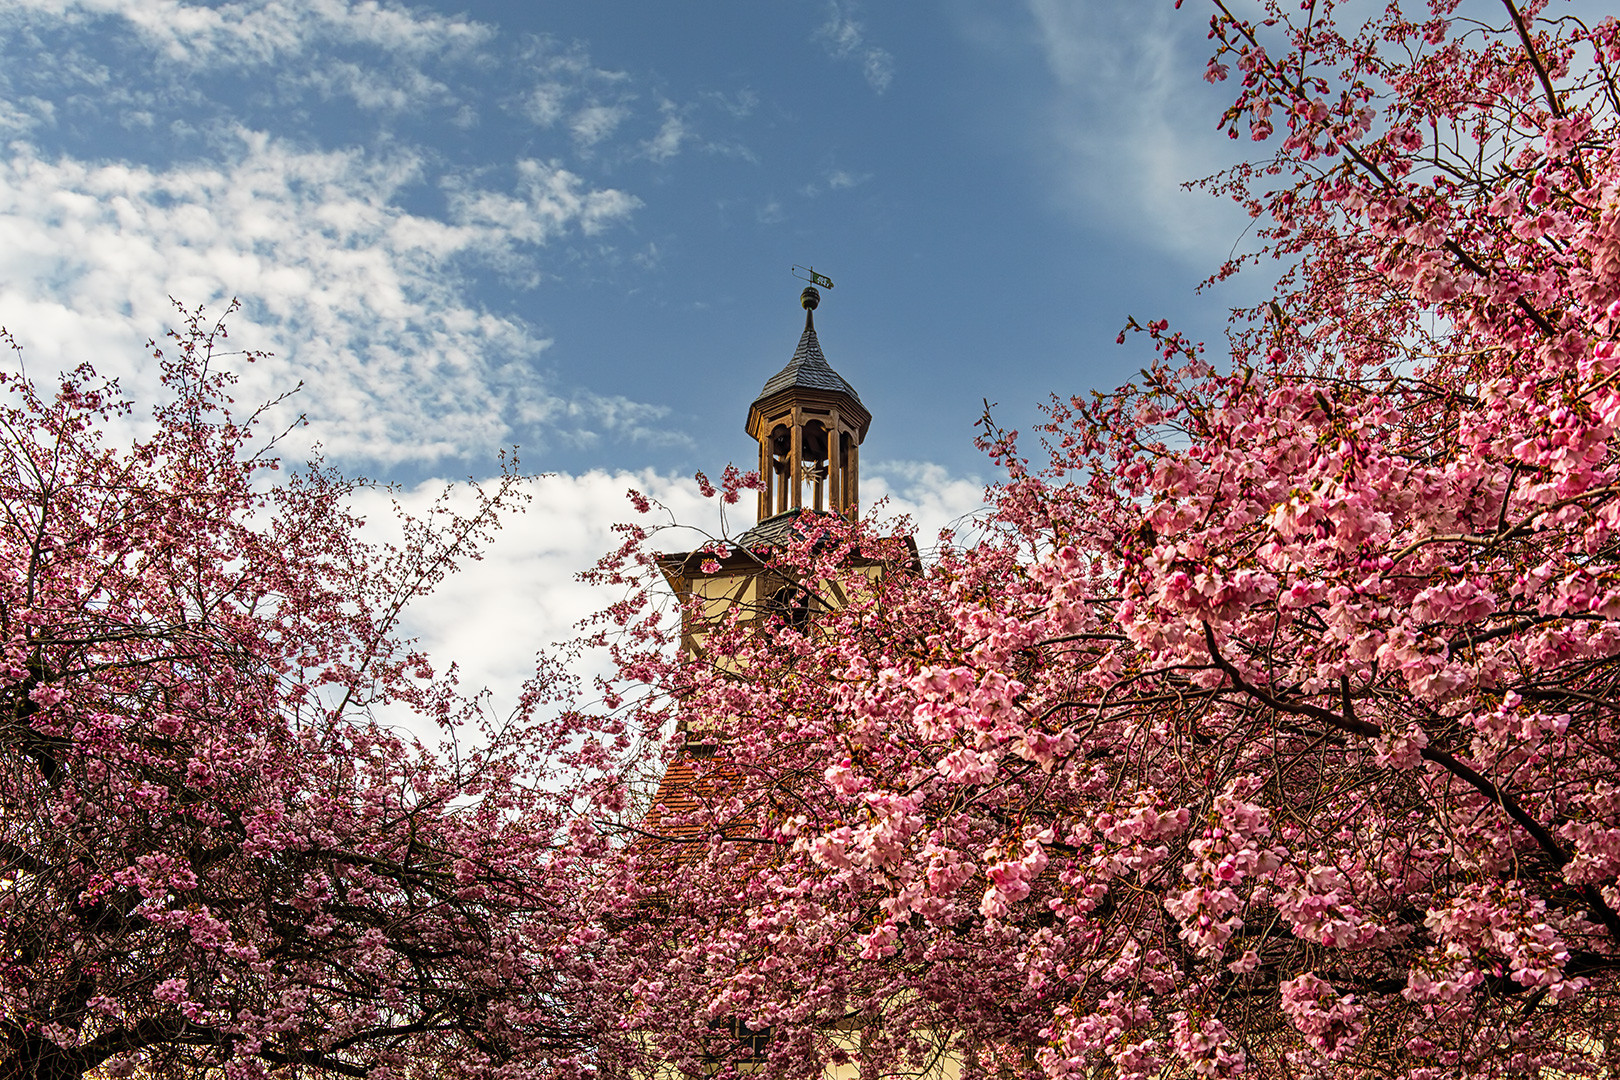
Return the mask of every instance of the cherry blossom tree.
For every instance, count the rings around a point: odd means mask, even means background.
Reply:
[[[578,1077],[612,1062],[614,1021],[595,965],[615,892],[596,864],[602,845],[576,811],[588,737],[555,701],[555,674],[538,673],[514,716],[499,726],[397,633],[402,609],[475,551],[523,491],[510,469],[465,516],[439,505],[392,546],[367,544],[347,503],[356,486],[319,465],[281,475],[259,413],[233,412],[221,327],[194,313],[154,356],[171,396],[139,425],[129,403],[85,366],[45,396],[13,365],[0,387],[0,899],[0,1078],[63,1080],[84,1076]],[[432,753],[395,725],[413,716],[416,729],[460,737]],[[128,445],[114,445],[108,427],[147,432]]]
[[[632,848],[667,961],[630,974],[629,1017],[674,1052],[716,1022],[774,1031],[765,1067],[798,1076],[857,1052],[888,1071],[925,1070],[946,1042],[970,1069],[1077,1076],[1484,1077],[1620,1074],[1620,445],[1620,23],[1534,0],[1395,2],[1357,22],[1328,0],[1237,5],[1212,0],[1208,79],[1236,87],[1222,126],[1266,157],[1207,181],[1256,218],[1263,249],[1249,261],[1273,260],[1281,278],[1269,299],[1234,316],[1228,355],[1215,356],[1160,321],[1132,325],[1157,351],[1140,379],[1116,391],[1053,400],[1037,457],[987,419],[982,444],[1006,471],[981,534],[918,574],[897,571],[798,628],[769,613],[732,612],[684,662],[627,643],[628,670],[667,691],[646,706],[706,732],[680,812],[655,815]],[[771,570],[821,598],[848,576],[852,553],[884,558],[873,530],[825,519],[773,556]],[[656,540],[634,533],[603,574],[629,576]]]

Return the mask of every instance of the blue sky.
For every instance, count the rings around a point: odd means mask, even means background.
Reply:
[[[1218,342],[1227,307],[1260,295],[1259,276],[1199,297],[1193,287],[1245,238],[1242,215],[1179,184],[1233,162],[1249,148],[1218,138],[1213,124],[1229,92],[1203,84],[1205,14],[1161,0],[943,0],[907,3],[800,0],[386,3],[339,0],[0,0],[0,317],[40,368],[88,358],[138,391],[150,381],[138,346],[170,321],[166,295],[193,304],[242,299],[232,338],[278,355],[250,373],[245,396],[268,396],[303,379],[310,434],[342,468],[405,484],[487,474],[500,447],[519,444],[525,468],[556,474],[493,565],[458,591],[453,624],[488,625],[512,599],[514,579],[553,628],[589,602],[554,586],[605,544],[628,478],[697,514],[681,477],[754,458],[741,428],[749,400],[794,350],[802,320],[790,264],[812,264],[836,281],[816,319],[828,361],[856,386],[875,417],[863,454],[863,495],[886,491],[930,527],[970,509],[990,472],[970,443],[983,398],[1006,424],[1027,427],[1045,395],[1116,386],[1145,362],[1141,344],[1113,344],[1126,317],[1159,318]]]

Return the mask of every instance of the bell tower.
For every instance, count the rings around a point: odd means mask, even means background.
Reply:
[[[806,317],[803,333],[789,364],[768,379],[749,409],[746,431],[759,445],[759,522],[739,535],[712,542],[700,550],[657,555],[657,564],[680,603],[682,653],[709,669],[751,683],[761,675],[746,668],[750,652],[736,650],[738,631],[791,650],[826,640],[832,631],[816,622],[851,604],[872,600],[888,574],[920,575],[922,567],[914,538],[903,534],[886,542],[862,530],[840,529],[837,516],[853,522],[858,515],[859,449],[872,419],[853,387],[828,366],[812,321],[821,293],[812,285],[800,294]],[[771,832],[777,809],[753,801],[732,751],[752,720],[722,699],[691,699],[682,695],[675,748],[628,849],[643,856],[643,888],[659,899],[644,906],[652,917],[684,903],[685,885],[675,872],[710,857],[718,842],[729,846],[727,874],[760,872],[751,855],[762,831]],[[686,1072],[688,1077],[711,1076],[728,1067],[744,1080],[771,1057],[771,1030],[739,1009],[727,1016],[707,1017],[710,1036],[702,1042],[702,1072]],[[828,1037],[859,1060],[862,1077],[876,1058],[866,1049],[874,1019],[829,1020]],[[832,572],[806,568],[800,555],[813,557],[829,533],[843,550]],[[827,1067],[826,1080],[851,1079],[856,1073],[849,1065]],[[675,1077],[683,1067],[671,1061],[652,1070]],[[841,539],[852,532],[857,543],[842,547]],[[832,282],[797,266],[826,287]],[[947,1058],[947,1076],[960,1073]]]
[[[805,328],[793,357],[785,367],[769,378],[749,410],[746,431],[759,445],[759,470],[763,485],[757,502],[760,522],[790,510],[826,511],[854,520],[858,512],[859,450],[872,418],[851,385],[829,366],[819,344],[812,318],[821,296],[813,285],[801,292],[801,303],[806,312]]]
[[[691,654],[699,653],[711,629],[732,612],[749,622],[770,625],[774,619],[790,627],[805,629],[817,614],[845,605],[852,589],[866,588],[886,570],[882,561],[855,554],[848,559],[849,580],[830,583],[814,596],[775,563],[775,553],[834,516],[853,522],[858,514],[859,449],[872,419],[853,387],[829,366],[819,344],[812,318],[821,296],[814,286],[803,289],[801,303],[806,312],[805,328],[790,362],[767,380],[749,410],[746,431],[758,444],[762,487],[758,499],[758,523],[728,541],[725,554],[715,557],[710,549],[658,555],[658,563],[676,596],[682,601],[682,649]],[[906,537],[911,565],[918,566],[914,541]]]

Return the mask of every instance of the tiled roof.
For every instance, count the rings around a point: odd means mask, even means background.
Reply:
[[[682,750],[667,767],[650,808],[631,847],[645,854],[658,854],[672,868],[690,864],[702,859],[711,837],[717,834],[727,839],[745,838],[757,830],[755,824],[747,818],[715,822],[708,813],[718,804],[723,804],[741,778],[739,771],[725,760],[712,760],[707,764],[700,764],[700,760],[714,755],[714,747],[708,745],[696,751]]]
[[[859,396],[851,385],[835,372],[826,361],[818,342],[812,320],[807,318],[806,327],[793,357],[785,367],[768,379],[756,400],[761,401],[781,391],[791,388],[805,388],[845,393],[859,403]]]
[[[796,507],[765,519],[738,536],[735,542],[736,546],[748,551],[782,546],[790,542],[799,528],[799,517],[808,514],[821,514],[825,512]]]

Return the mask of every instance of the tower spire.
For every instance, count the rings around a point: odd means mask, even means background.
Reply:
[[[759,499],[759,520],[794,509],[831,511],[853,519],[858,511],[858,450],[872,419],[853,387],[829,366],[819,344],[813,319],[821,294],[812,284],[801,291],[800,302],[806,313],[805,329],[791,361],[768,380],[750,408],[746,431],[760,443],[760,474],[764,483]]]

